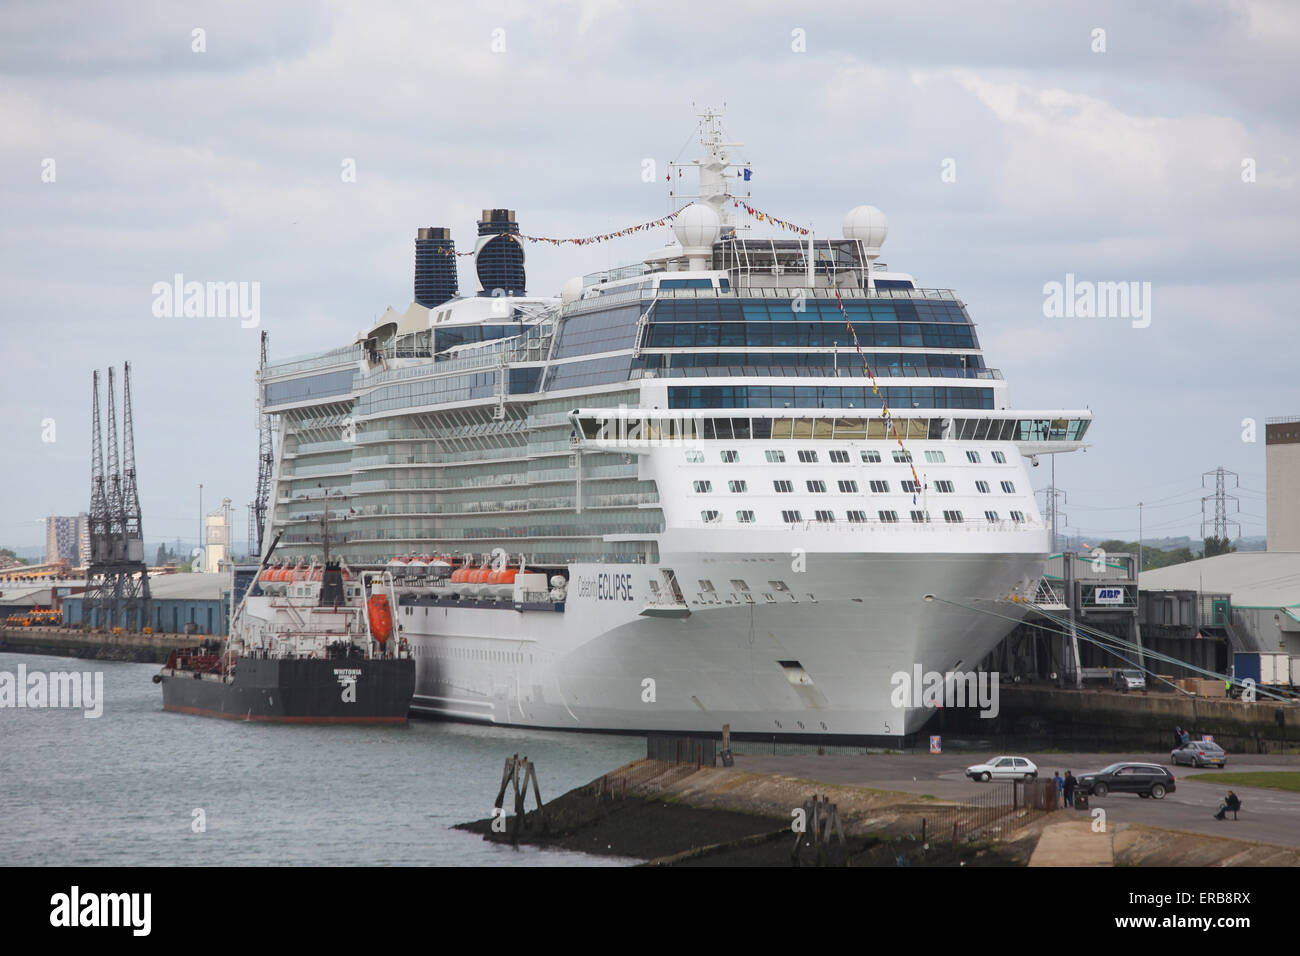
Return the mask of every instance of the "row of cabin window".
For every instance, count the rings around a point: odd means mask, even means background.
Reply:
[[[882,463],[880,450],[867,449],[860,452],[862,463]],[[851,463],[849,451],[837,449],[829,452],[831,463]],[[926,463],[946,463],[945,453],[940,450],[928,450],[924,452]],[[800,463],[819,463],[817,450],[801,450],[797,452]],[[910,452],[902,449],[894,449],[891,453],[894,463],[911,463],[913,459]],[[765,450],[766,461],[770,463],[784,463],[786,459],[784,450]],[[725,463],[738,463],[740,453],[735,450],[721,450],[721,460]],[[686,454],[688,463],[701,463],[705,461],[704,452],[690,449]],[[968,449],[966,456],[969,463],[981,464],[981,452]],[[1002,451],[991,451],[993,463],[1006,464],[1006,456]]]
[[[799,510],[782,510],[782,523],[795,524],[804,521]],[[879,510],[877,519],[883,523],[899,523],[899,514],[895,510]],[[868,519],[864,510],[848,510],[845,515],[849,523],[865,523]],[[965,520],[961,510],[944,510],[942,514],[946,523],[961,523]],[[820,523],[832,523],[836,520],[834,512],[827,510],[816,510],[813,519]],[[932,520],[927,510],[911,510],[910,515],[912,523],[928,523]],[[717,510],[703,510],[700,516],[705,523],[718,523],[721,519],[721,512]],[[755,512],[750,510],[736,511],[737,523],[755,523]],[[990,524],[1001,521],[998,511],[984,511],[984,517]],[[1016,523],[1023,523],[1025,519],[1022,511],[1010,511],[1010,520]]]
[[[890,493],[889,481],[884,480],[870,480],[868,484],[871,492],[877,494]],[[840,493],[859,493],[858,482],[854,480],[841,480],[836,483]],[[808,493],[825,493],[827,489],[826,481],[808,479],[805,483]],[[773,480],[774,491],[780,493],[794,493],[794,483],[790,480]],[[933,483],[937,493],[951,494],[955,492],[954,482],[947,480],[938,480]],[[747,480],[729,480],[728,485],[730,493],[748,493]],[[923,490],[919,483],[913,480],[905,480],[901,482],[902,493],[917,494]],[[710,493],[712,489],[712,480],[694,480],[693,487],[695,492],[701,494]],[[976,490],[982,494],[992,493],[988,481],[976,480]],[[1016,494],[1014,482],[1001,481],[1000,486],[1005,494]]]

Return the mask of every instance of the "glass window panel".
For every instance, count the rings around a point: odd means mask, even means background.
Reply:
[[[721,323],[719,327],[719,345],[726,347],[746,346],[747,342],[745,326],[741,323]]]
[[[850,439],[866,437],[866,421],[862,419],[837,419],[834,425],[834,437]]]

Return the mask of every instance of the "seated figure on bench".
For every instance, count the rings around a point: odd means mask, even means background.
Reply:
[[[1227,812],[1232,812],[1235,818],[1242,805],[1241,800],[1236,796],[1234,792],[1229,791],[1218,811],[1215,815],[1215,819],[1224,820]]]

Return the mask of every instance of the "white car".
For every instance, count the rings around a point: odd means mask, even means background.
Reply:
[[[973,780],[988,782],[995,779],[1006,780],[1023,780],[1036,779],[1038,772],[1037,766],[1026,758],[1014,756],[997,756],[983,763],[968,767],[965,772],[966,776]]]

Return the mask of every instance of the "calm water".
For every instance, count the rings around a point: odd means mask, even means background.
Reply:
[[[607,865],[631,862],[564,852],[501,848],[448,827],[491,815],[505,757],[517,752],[535,760],[545,801],[645,753],[643,738],[534,732],[420,721],[403,728],[283,726],[228,721],[164,713],[160,688],[150,681],[158,666],[0,653],[0,671],[98,671],[104,673],[104,714],[87,720],[80,710],[0,709],[0,865],[507,865]],[[206,833],[193,833],[191,824],[196,807],[206,812]]]

